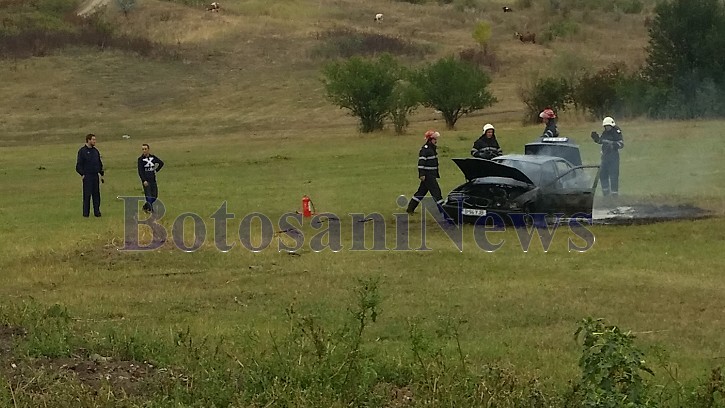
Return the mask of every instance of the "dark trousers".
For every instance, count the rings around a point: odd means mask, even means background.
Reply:
[[[600,176],[600,180],[604,196],[612,194],[618,196],[618,187],[619,173],[620,159],[618,154],[609,154],[602,157]]]
[[[100,207],[100,191],[99,178],[98,174],[89,174],[84,176],[83,181],[83,217],[89,217],[91,200],[93,201],[94,216],[101,216]]]
[[[416,209],[420,202],[425,196],[429,192],[439,205],[443,202],[441,190],[436,177],[430,175],[426,175],[425,180],[421,181],[418,189],[415,193],[411,199],[408,205],[407,212],[412,212]]]
[[[158,197],[158,188],[156,180],[149,180],[147,186],[143,186],[143,182],[142,184],[146,201],[144,205],[144,209],[151,211],[153,208],[153,204]]]

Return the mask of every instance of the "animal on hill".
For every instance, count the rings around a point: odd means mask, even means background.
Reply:
[[[219,12],[220,10],[220,4],[217,2],[213,2],[207,6],[206,10],[208,11]]]
[[[536,34],[534,33],[527,32],[526,34],[521,34],[517,32],[515,32],[515,37],[519,39],[519,40],[524,43],[529,42],[536,44],[536,40],[535,38]]]
[[[383,19],[383,14],[381,13],[377,13],[374,18],[374,21],[379,22],[381,22]]]
[[[507,6],[503,6],[503,12],[510,12],[514,11],[509,7]]]

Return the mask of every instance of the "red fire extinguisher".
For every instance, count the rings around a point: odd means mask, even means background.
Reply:
[[[303,217],[311,217],[315,212],[314,205],[311,200],[307,195],[304,195],[302,199],[302,203]]]

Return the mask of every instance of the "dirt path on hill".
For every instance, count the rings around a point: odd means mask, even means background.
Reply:
[[[77,15],[82,16],[86,16],[90,14],[99,8],[104,6],[110,3],[110,0],[88,0],[83,2],[77,11]]]

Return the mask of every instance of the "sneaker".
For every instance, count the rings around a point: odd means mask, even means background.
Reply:
[[[96,214],[93,215],[96,217],[100,217],[103,215],[100,213]]]

